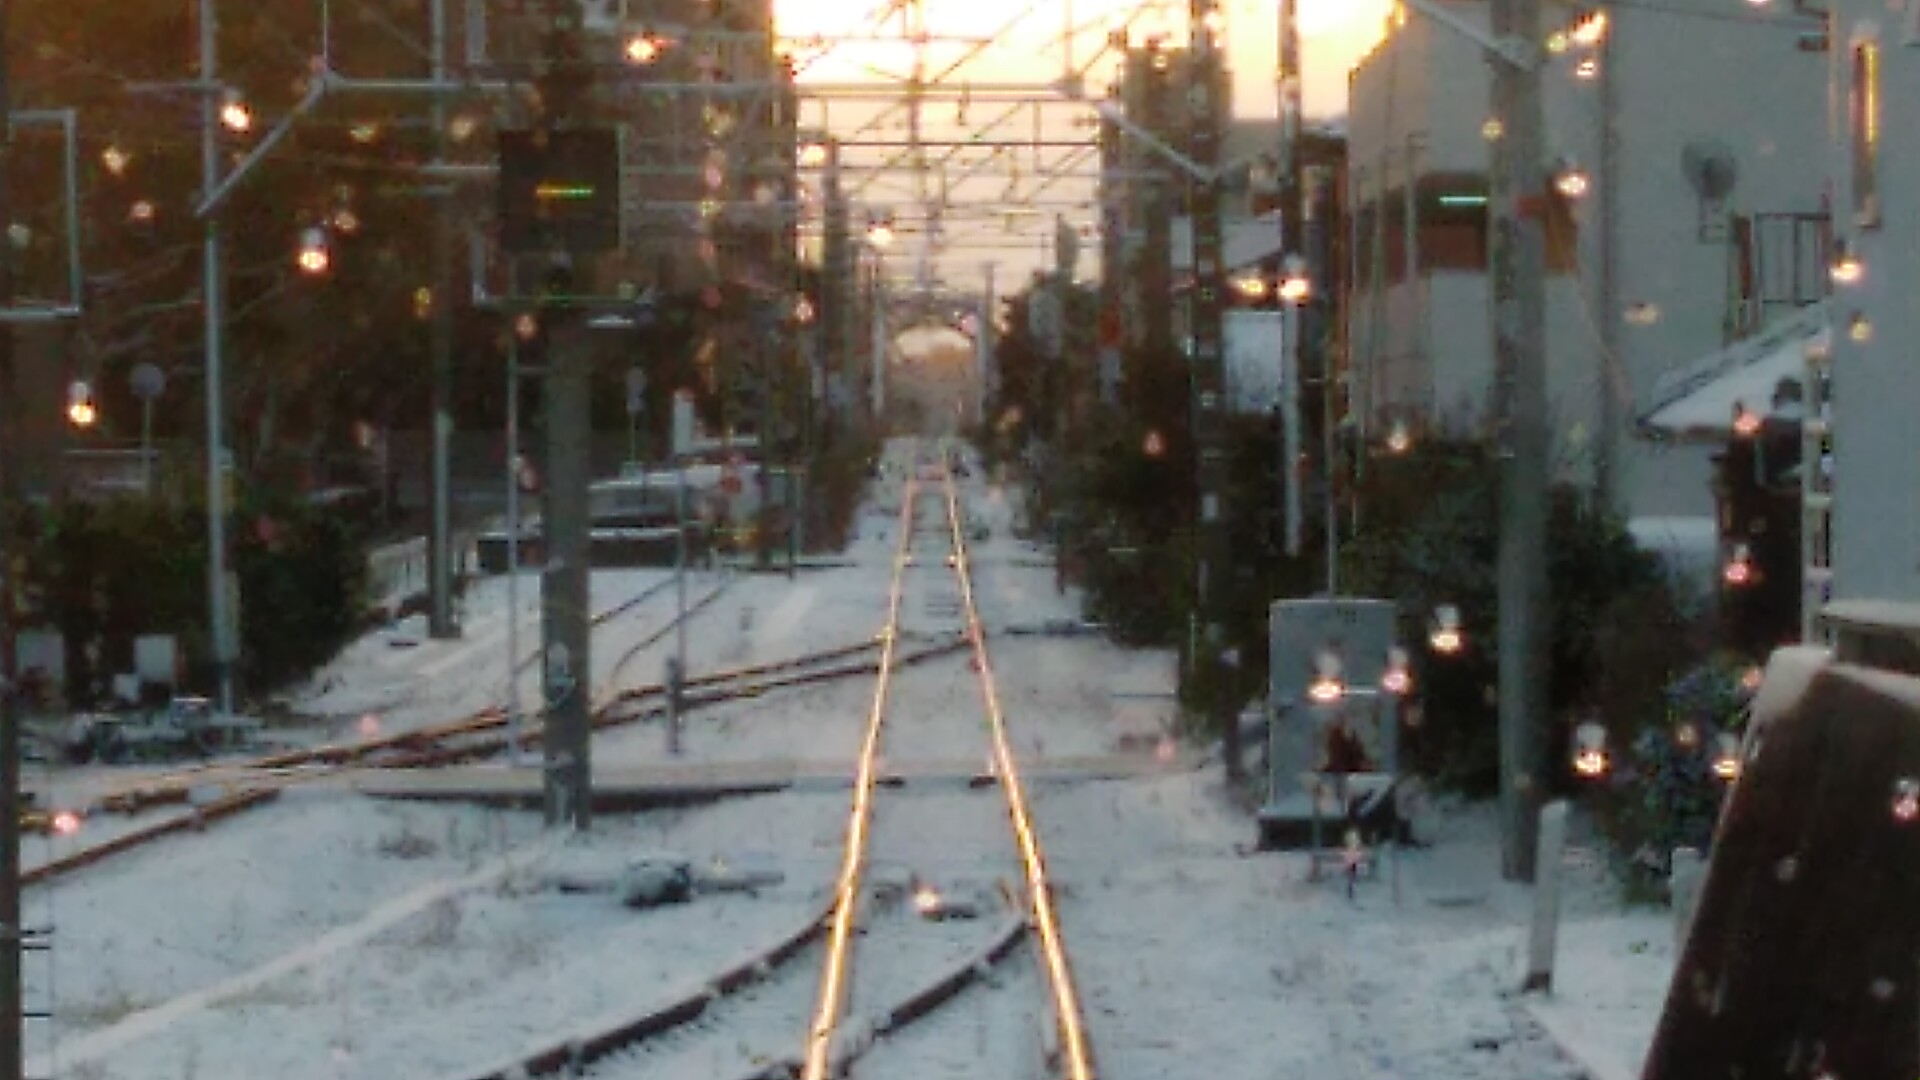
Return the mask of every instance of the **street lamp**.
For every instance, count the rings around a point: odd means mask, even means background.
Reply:
[[[1597,46],[1606,38],[1610,20],[1604,11],[1597,11],[1588,15],[1577,23],[1567,34],[1571,44],[1589,48]]]
[[[1575,772],[1582,777],[1592,779],[1602,777],[1610,770],[1610,760],[1607,748],[1607,733],[1605,727],[1596,721],[1585,721],[1575,729],[1575,746],[1573,765]]]
[[[1313,292],[1311,279],[1308,274],[1305,260],[1297,255],[1289,255],[1286,260],[1278,292],[1282,300],[1291,305],[1302,305],[1312,298]]]
[[[1563,163],[1553,177],[1553,188],[1565,198],[1572,200],[1584,198],[1591,189],[1591,178],[1582,170],[1570,163]]]
[[[325,273],[331,268],[331,252],[325,230],[319,227],[309,227],[303,232],[299,249],[296,258],[296,264],[301,271],[310,276],[317,276]]]
[[[625,42],[624,55],[628,62],[637,65],[650,65],[661,57],[669,43],[667,39],[649,31],[632,36]]]
[[[1449,656],[1458,654],[1464,649],[1465,643],[1461,614],[1457,606],[1443,605],[1436,609],[1429,637],[1429,643],[1435,653]]]
[[[1753,584],[1757,576],[1751,547],[1744,543],[1736,543],[1729,558],[1722,571],[1723,582],[1729,587],[1742,588]]]
[[[1347,695],[1341,658],[1331,650],[1322,650],[1316,657],[1314,663],[1314,676],[1307,689],[1307,696],[1314,704],[1327,705],[1338,703]]]
[[[1405,454],[1412,448],[1413,438],[1411,430],[1405,418],[1396,418],[1391,424],[1386,441],[1386,446],[1389,452],[1396,455]]]
[[[240,135],[250,131],[253,125],[253,112],[237,90],[227,89],[224,93],[219,115],[220,123],[230,131]]]
[[[1381,689],[1392,696],[1405,697],[1411,693],[1413,686],[1410,661],[1407,651],[1403,647],[1395,646],[1389,650],[1388,663],[1381,681]]]
[[[83,379],[76,379],[69,384],[68,395],[67,416],[73,426],[84,429],[90,427],[96,422],[98,415],[90,383]]]
[[[1864,265],[1857,253],[1850,249],[1844,240],[1835,242],[1835,256],[1830,268],[1831,279],[1835,285],[1848,286],[1858,284],[1864,277],[1865,270]]]

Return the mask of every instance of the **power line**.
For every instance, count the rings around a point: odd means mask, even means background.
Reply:
[[[1599,0],[1599,7],[1641,11],[1673,17],[1705,21],[1767,26],[1801,32],[1819,28],[1823,21],[1815,15],[1797,13],[1785,16],[1754,12],[1724,11],[1676,7],[1653,0]]]

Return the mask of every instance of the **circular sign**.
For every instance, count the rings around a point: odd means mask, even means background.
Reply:
[[[723,474],[720,485],[723,491],[730,495],[738,495],[742,489],[742,481],[736,472],[730,470]]]
[[[158,399],[164,391],[166,382],[165,373],[156,365],[150,362],[143,362],[133,367],[129,376],[132,390],[136,397],[148,401]]]

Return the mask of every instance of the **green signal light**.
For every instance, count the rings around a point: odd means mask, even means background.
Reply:
[[[590,200],[596,195],[597,187],[590,185],[547,183],[536,185],[535,193],[536,199],[554,201],[581,201]]]

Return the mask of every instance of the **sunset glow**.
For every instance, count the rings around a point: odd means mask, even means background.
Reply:
[[[1184,36],[1184,16],[1176,3],[1150,8],[1132,0],[925,0],[926,29],[933,38],[994,38],[993,46],[976,49],[962,41],[933,41],[924,52],[928,70],[936,73],[958,64],[952,79],[1022,81],[1051,80],[1068,68],[1085,69],[1094,61],[1109,27],[1126,20],[1136,38],[1159,33],[1177,41]],[[901,38],[906,28],[901,14],[876,23],[872,0],[775,0],[780,31],[790,39],[823,38],[796,51],[804,67],[803,81],[903,81],[912,69],[913,51]],[[1344,113],[1348,70],[1379,40],[1392,0],[1301,0],[1300,29],[1305,43],[1306,107],[1310,115],[1325,116]],[[1273,111],[1277,5],[1271,0],[1227,0],[1231,62],[1235,73],[1236,112],[1259,116]],[[1104,85],[1104,75],[1095,67],[1089,85]],[[1071,52],[1063,45],[1069,27],[1074,28]],[[870,37],[882,40],[844,41],[845,37]]]

